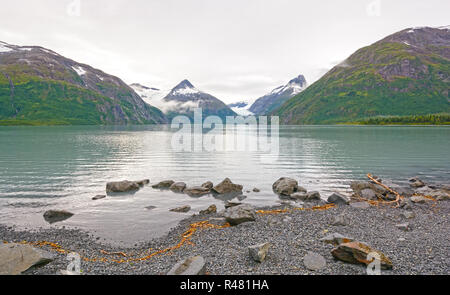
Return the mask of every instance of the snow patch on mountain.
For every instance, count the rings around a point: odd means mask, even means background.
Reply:
[[[6,46],[9,44],[2,42],[0,42],[0,53],[3,53],[13,51],[13,49],[9,47]]]
[[[86,71],[80,66],[72,66],[72,69],[80,76],[85,75],[86,73]]]

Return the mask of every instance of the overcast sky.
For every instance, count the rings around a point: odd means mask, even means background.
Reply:
[[[304,74],[308,82],[312,82],[361,47],[368,45],[390,34],[408,27],[421,26],[442,26],[450,24],[450,0],[444,0],[210,0],[18,0],[10,1],[2,0],[0,15],[0,40],[11,44],[44,46],[79,62],[85,63],[119,77],[128,83],[137,82],[148,86],[169,89],[182,80],[187,78],[199,89],[214,95],[227,103],[242,100],[255,99],[300,74]]]

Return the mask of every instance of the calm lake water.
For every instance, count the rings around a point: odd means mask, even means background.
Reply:
[[[325,198],[333,191],[347,191],[349,182],[356,179],[364,179],[367,172],[400,184],[410,177],[418,175],[429,182],[449,181],[450,177],[450,127],[419,127],[321,126],[280,126],[280,155],[270,161],[261,161],[261,152],[230,151],[226,152],[186,152],[173,150],[171,144],[173,133],[169,126],[146,126],[112,127],[73,126],[68,127],[0,127],[0,223],[30,228],[50,227],[41,216],[48,209],[63,209],[76,213],[71,219],[50,226],[76,227],[88,230],[109,242],[131,244],[164,234],[180,220],[213,204],[222,210],[224,201],[211,195],[195,198],[166,191],[155,190],[148,186],[131,195],[109,196],[104,200],[92,201],[92,197],[98,194],[105,194],[105,185],[108,181],[149,179],[153,183],[168,179],[185,182],[189,185],[199,185],[208,180],[218,183],[226,177],[244,186],[245,202],[257,205],[273,205],[281,200],[271,190],[272,183],[282,176],[292,177],[309,190],[318,190]],[[186,214],[167,212],[170,208],[190,204],[193,210]],[[245,193],[255,187],[260,188],[260,193]],[[156,206],[154,210],[147,210],[148,206]]]

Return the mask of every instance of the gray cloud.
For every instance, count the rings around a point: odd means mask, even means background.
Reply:
[[[301,73],[311,83],[360,47],[368,45],[396,31],[413,26],[447,26],[450,1],[428,0],[380,0],[379,14],[374,15],[366,11],[372,0],[323,0],[315,1],[281,0],[118,0],[17,0],[3,1],[0,13],[0,40],[17,45],[41,45],[80,62],[86,63],[120,77],[128,83],[137,82],[151,86],[168,89],[187,77],[200,89],[208,92],[227,102],[245,99],[255,99]],[[68,7],[77,1],[81,3],[80,15],[75,17]]]

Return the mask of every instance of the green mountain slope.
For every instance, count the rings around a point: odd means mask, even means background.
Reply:
[[[86,65],[75,62],[47,49],[39,47],[21,47],[0,42],[0,125],[43,125],[76,124],[145,124],[166,123],[167,119],[161,111],[145,103],[131,88],[118,78]]]
[[[365,121],[370,117],[389,116],[404,116],[434,114],[439,113],[450,113],[449,89],[450,85],[450,33],[448,28],[418,28],[403,30],[371,45],[357,51],[342,63],[331,70],[320,79],[298,95],[289,100],[272,114],[280,116],[280,121],[285,124],[329,124]]]

